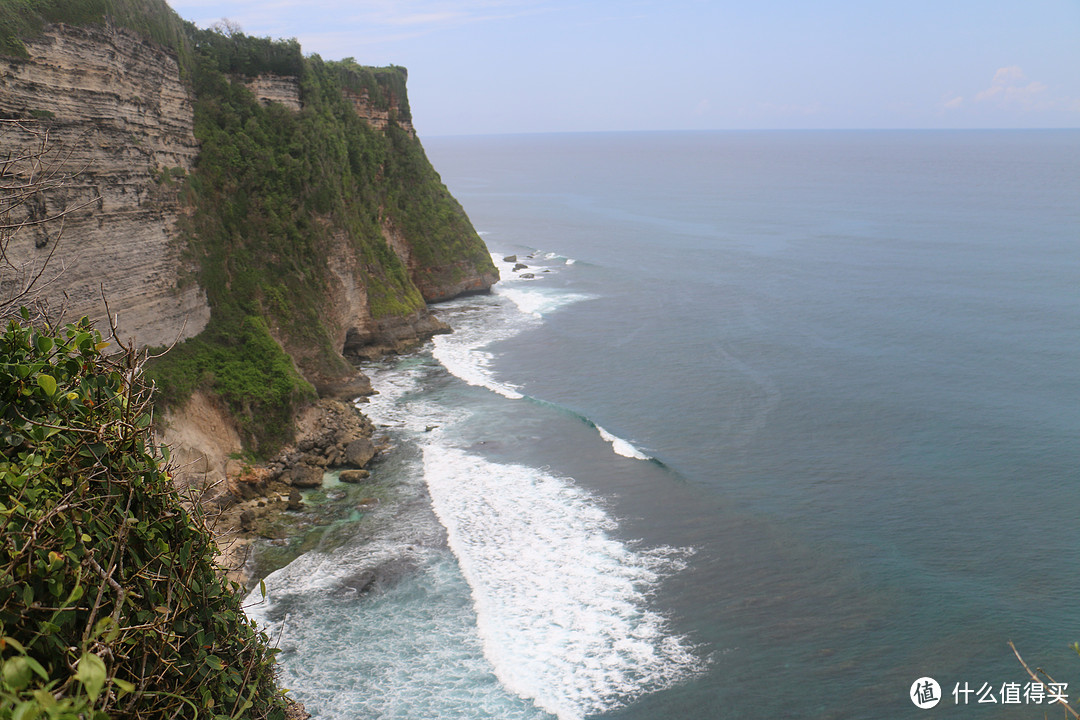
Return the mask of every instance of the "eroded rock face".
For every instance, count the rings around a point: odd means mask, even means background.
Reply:
[[[184,406],[171,409],[161,423],[159,440],[169,445],[174,468],[174,479],[179,488],[192,488],[200,492],[217,487],[219,492],[226,489],[221,485],[225,479],[230,458],[239,454],[243,450],[240,436],[233,420],[221,405],[206,393],[197,390]]]
[[[265,74],[247,82],[246,85],[260,102],[265,105],[273,102],[281,104],[293,111],[300,111],[303,106],[301,99],[299,81],[295,76],[284,76]]]
[[[413,279],[426,301],[432,303],[441,302],[465,295],[486,293],[500,279],[496,271],[478,271],[473,263],[462,261],[451,265],[434,268],[424,268],[414,273]]]
[[[452,299],[464,295],[488,292],[499,279],[498,272],[493,266],[486,271],[478,267],[475,262],[465,259],[441,266],[426,266],[419,263],[408,240],[389,216],[383,214],[380,224],[383,238],[409,271],[410,277],[426,302],[435,303]]]
[[[330,246],[327,253],[327,301],[322,319],[325,328],[333,334],[333,345],[349,360],[375,359],[389,353],[402,352],[440,333],[449,332],[449,326],[437,319],[425,306],[407,315],[375,319],[372,315],[367,291],[366,268],[360,255],[351,248],[348,238],[339,231],[330,236]],[[370,383],[365,376],[326,375],[318,369],[316,347],[288,345],[287,349],[307,379],[315,385],[321,397],[355,397],[372,393]]]
[[[21,230],[9,248],[15,262],[40,265],[55,248],[46,278],[63,271],[47,291],[51,305],[66,304],[68,317],[88,316],[100,322],[106,317],[103,294],[124,338],[134,337],[140,345],[161,345],[199,333],[210,319],[206,295],[194,282],[183,281],[188,274],[176,226],[181,212],[179,191],[197,156],[191,98],[181,81],[177,61],[166,50],[122,29],[52,25],[38,38],[25,42],[28,59],[0,59],[1,112],[5,117],[32,120],[21,126],[5,126],[0,137],[0,156],[32,146],[48,132],[51,161],[76,175],[71,183],[32,204],[31,212],[50,215],[69,209],[61,237],[57,240],[58,223]]]
[[[352,104],[358,116],[364,119],[373,127],[382,130],[389,125],[392,115],[395,121],[411,136],[415,136],[415,130],[410,121],[400,119],[399,104],[398,98],[391,98],[391,104],[393,110],[382,110],[376,107],[369,97],[369,93],[365,90],[359,93],[346,88],[342,92],[343,96]]]
[[[448,333],[452,331],[447,324],[437,318],[425,308],[405,317],[392,317],[363,324],[363,330],[355,327],[349,329],[346,334],[343,350],[345,357],[355,360],[367,360],[376,359],[390,353],[404,352],[435,335]]]

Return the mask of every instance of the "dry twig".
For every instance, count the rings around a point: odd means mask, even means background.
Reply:
[[[1046,671],[1038,667],[1034,673],[1020,655],[1012,641],[1007,643],[1013,651],[1019,661],[1034,682],[1042,684],[1043,682],[1035,672],[1041,673],[1052,683],[1056,683]],[[1059,697],[1053,701],[1064,706],[1067,711],[1075,718],[1080,719],[1080,715],[1064,700]]]

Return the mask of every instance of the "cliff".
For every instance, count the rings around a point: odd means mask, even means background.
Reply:
[[[71,207],[58,245],[54,226],[19,233],[7,248],[13,259],[65,268],[45,293],[53,304],[64,303],[70,315],[105,319],[104,295],[124,337],[134,336],[141,345],[164,345],[186,339],[150,368],[164,409],[175,425],[166,432],[209,470],[239,448],[266,456],[291,439],[294,419],[318,395],[357,394],[370,388],[351,361],[401,349],[448,329],[430,313],[426,303],[489,289],[498,276],[483,243],[426,158],[411,121],[403,68],[373,68],[303,56],[297,43],[202,31],[176,17],[161,0],[117,0],[111,17],[84,11],[77,24],[62,24],[64,1],[52,15],[10,18],[30,10],[0,9],[0,117],[22,120],[24,129],[3,127],[0,155],[16,153],[47,131],[56,157],[79,172],[74,182],[29,206],[42,217]],[[207,417],[230,426],[219,433],[191,433],[190,426]],[[11,27],[23,28],[19,37],[2,36]]]
[[[52,150],[48,160],[78,175],[62,192],[39,196],[28,210],[40,218],[71,208],[79,208],[67,218],[60,238],[55,224],[25,230],[7,250],[15,263],[41,263],[55,249],[51,268],[64,271],[49,293],[54,305],[64,303],[69,316],[103,319],[102,293],[107,297],[122,333],[148,345],[163,345],[198,334],[207,324],[211,311],[204,291],[195,284],[180,283],[185,269],[176,225],[183,209],[176,188],[163,181],[164,175],[190,173],[198,153],[192,100],[180,77],[177,61],[168,51],[121,29],[88,28],[54,25],[25,43],[28,57],[4,63],[0,69],[0,112],[4,117],[35,120],[23,127],[6,127],[0,141],[0,156],[34,145],[33,132],[49,131]]]

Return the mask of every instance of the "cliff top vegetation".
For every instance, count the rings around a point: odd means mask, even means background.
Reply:
[[[175,52],[180,52],[185,44],[185,31],[183,22],[164,0],[1,0],[0,5],[0,55],[26,57],[26,50],[23,40],[37,36],[47,23],[63,23],[73,25],[108,24],[126,28]]]

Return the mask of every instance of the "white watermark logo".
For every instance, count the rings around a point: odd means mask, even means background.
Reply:
[[[937,681],[930,677],[921,677],[912,684],[910,691],[910,696],[914,704],[921,709],[929,709],[935,707],[940,701],[942,696],[940,686]]]
[[[1024,683],[1009,681],[996,685],[986,682],[973,684],[967,681],[956,682],[951,692],[954,705],[977,705],[987,704],[1006,705],[1033,704],[1037,705],[1068,704],[1068,683],[1049,682],[1045,683],[1036,681]],[[910,686],[909,697],[919,709],[929,709],[938,705],[943,699],[941,688],[937,680],[924,675]]]

